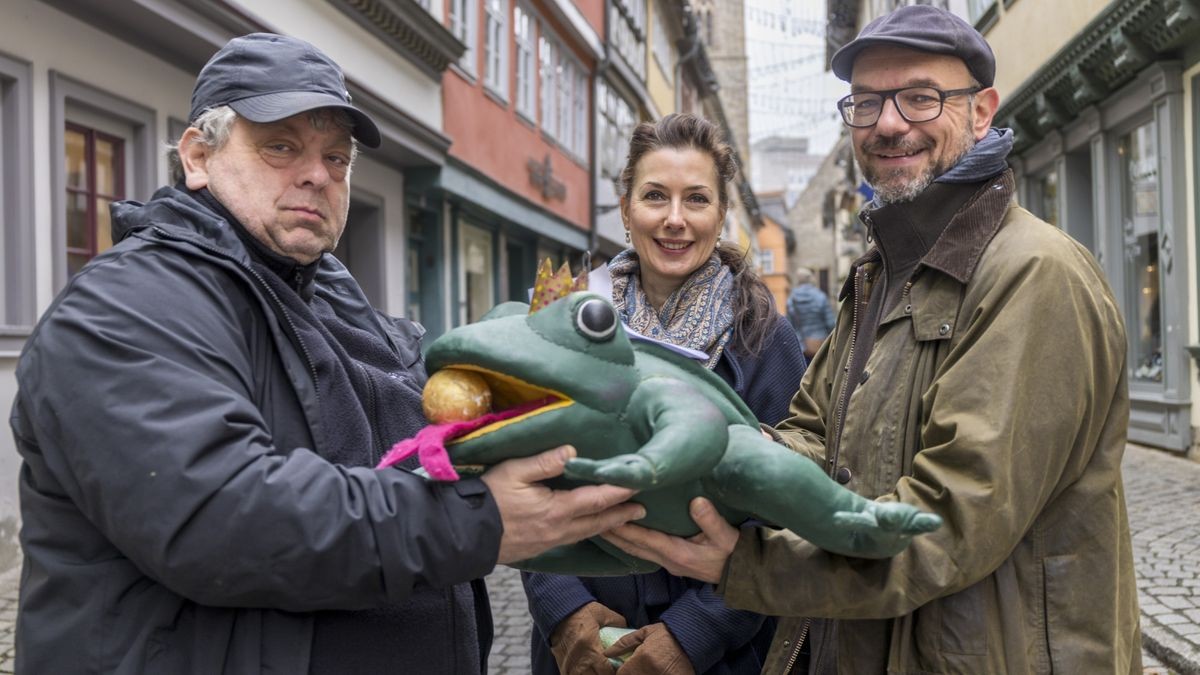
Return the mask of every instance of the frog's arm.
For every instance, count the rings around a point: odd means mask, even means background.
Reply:
[[[787,529],[827,551],[856,557],[881,558],[895,555],[907,547],[913,536],[937,529],[941,524],[941,517],[920,511],[909,504],[868,500],[836,483],[812,460],[763,437],[759,430],[745,425],[732,425],[729,429],[729,448],[720,464],[705,482],[705,490],[723,504],[745,510],[770,523]]]
[[[634,452],[628,452],[605,459],[576,458],[567,463],[565,472],[568,477],[594,482],[607,483],[643,490],[675,484],[705,476],[717,465],[725,451],[728,435],[728,422],[718,407],[695,388],[681,380],[669,377],[651,377],[642,381],[631,396],[625,413],[626,421],[643,445]]]

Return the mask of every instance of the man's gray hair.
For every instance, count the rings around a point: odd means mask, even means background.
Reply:
[[[228,141],[238,115],[229,105],[222,105],[204,110],[190,126],[200,130],[201,136],[198,141],[213,151],[220,150]],[[333,108],[319,108],[308,111],[308,118],[314,129],[324,130],[331,121],[337,127],[351,133],[354,128],[354,121],[345,111]],[[172,183],[176,183],[183,179],[184,175],[178,149],[178,138],[172,143],[167,143],[168,153],[169,178]],[[358,154],[357,140],[351,135],[351,169]]]

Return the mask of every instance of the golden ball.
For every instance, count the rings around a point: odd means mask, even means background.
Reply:
[[[423,390],[422,405],[425,415],[432,423],[439,424],[470,420],[491,412],[492,398],[490,389],[485,379],[476,373],[462,370],[446,369],[435,373],[430,377]]]

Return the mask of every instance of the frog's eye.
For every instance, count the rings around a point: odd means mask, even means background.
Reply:
[[[584,302],[577,308],[575,321],[578,331],[588,338],[594,341],[601,341],[609,339],[615,333],[617,322],[615,312],[610,304],[599,299],[592,299]]]

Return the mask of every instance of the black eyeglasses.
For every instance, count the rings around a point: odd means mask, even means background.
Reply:
[[[851,94],[839,100],[837,106],[844,122],[848,126],[856,128],[866,128],[876,124],[882,112],[885,102],[890,99],[903,119],[910,123],[918,123],[932,121],[941,115],[946,98],[977,93],[982,88],[973,87],[944,91],[934,87],[916,86],[883,91],[860,92]]]

